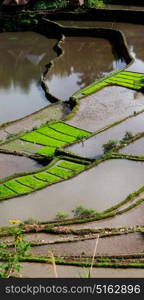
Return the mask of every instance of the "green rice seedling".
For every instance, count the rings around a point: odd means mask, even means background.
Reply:
[[[140,73],[132,72],[128,71],[124,71],[119,74],[121,74],[132,77],[144,78],[144,75]]]
[[[5,185],[9,188],[10,188],[15,192],[18,194],[22,194],[31,192],[31,188],[29,187],[24,186],[15,180],[11,180],[5,183]]]
[[[75,137],[70,136],[66,135],[63,133],[61,133],[49,127],[42,127],[40,128],[36,131],[45,135],[59,140],[64,142],[69,143],[74,142],[76,140]]]
[[[76,163],[69,161],[64,160],[62,161],[58,164],[58,166],[66,168],[74,171],[79,172],[85,169],[85,166],[81,164]]]
[[[74,172],[72,171],[60,168],[58,166],[54,166],[56,167],[53,167],[49,169],[48,168],[48,173],[50,173],[60,177],[61,178],[66,179],[73,176],[74,174]]]
[[[46,186],[46,182],[41,181],[32,176],[31,176],[27,175],[29,176],[24,176],[20,178],[17,179],[17,183],[18,182],[31,188],[34,189],[40,188]]]
[[[0,199],[2,199],[12,196],[16,195],[15,194],[15,192],[9,189],[4,185],[0,185]]]
[[[46,172],[41,172],[35,175],[34,176],[34,177],[45,181],[49,183],[54,183],[61,180],[60,178],[56,176]]]
[[[47,146],[43,148],[42,148],[35,153],[39,154],[51,157],[54,156],[56,148],[54,147]]]
[[[58,122],[57,122],[50,124],[50,128],[54,128],[56,130],[65,134],[72,135],[70,136],[76,137],[81,135],[82,137],[86,137],[90,135],[91,133],[87,131],[79,129],[70,125],[64,123],[60,121]]]
[[[31,132],[21,137],[21,139],[26,141],[42,145],[47,146],[59,147],[65,145],[65,142],[59,141],[53,138],[45,136],[35,131]]]
[[[82,94],[87,95],[92,93],[99,89],[108,85],[105,81],[98,83],[93,86],[89,87],[83,91],[82,90]]]

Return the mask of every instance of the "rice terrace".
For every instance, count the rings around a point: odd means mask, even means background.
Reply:
[[[143,277],[144,272],[144,105],[144,0],[125,0],[50,1],[46,0],[20,1],[0,1],[0,161],[0,277],[46,277],[110,277]]]

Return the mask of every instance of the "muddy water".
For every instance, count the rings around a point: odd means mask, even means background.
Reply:
[[[24,157],[17,156],[5,154],[0,153],[0,179],[10,175],[14,173],[23,172],[34,171],[32,170],[37,169],[41,167],[43,166],[39,164],[34,160]]]
[[[125,255],[134,253],[138,253],[142,252],[144,244],[144,234],[142,233],[133,233],[131,234],[127,234],[123,235],[104,238],[100,238],[98,244],[97,251],[97,255],[114,255],[125,254]],[[77,256],[78,255],[93,256],[94,249],[95,247],[96,239],[92,239],[90,240],[89,240],[73,242],[58,244],[48,245],[33,247],[31,251],[34,256],[36,255],[44,256],[50,251],[52,251],[54,255],[58,256],[65,255],[71,256],[73,254]]]
[[[144,269],[131,269],[133,268],[128,269],[100,268],[93,268],[92,275],[93,278],[143,278],[144,273]],[[54,278],[55,276],[53,269],[53,267],[51,264],[33,263],[22,263],[22,269],[20,272],[21,275],[22,273],[22,277],[31,278]],[[89,268],[76,267],[70,266],[65,266],[57,265],[56,269],[57,269],[58,278],[87,278],[89,270]]]
[[[120,153],[129,154],[140,155],[144,155],[144,138],[142,138],[138,140],[133,143],[130,144],[124,148],[119,151]]]
[[[49,63],[50,60],[54,58],[56,54],[53,48],[57,41],[53,39],[49,39],[39,34],[32,32],[15,32],[11,33],[1,33],[0,36],[0,108],[1,106],[0,115],[0,123],[1,123],[17,119],[25,116],[49,104],[49,102],[46,98],[40,84],[40,79],[41,75],[45,70],[45,65]]]
[[[78,90],[88,85],[97,79],[102,77],[106,75],[110,72],[117,69],[121,68],[124,64],[124,59],[116,54],[114,50],[115,46],[110,44],[108,40],[102,38],[90,37],[66,37],[64,42],[62,46],[64,53],[55,63],[54,67],[48,73],[46,82],[50,93],[62,100],[68,100],[71,95]]]
[[[44,221],[54,219],[58,211],[66,211],[71,217],[73,209],[80,205],[90,208],[92,208],[99,212],[107,209],[125,199],[126,196],[143,186],[143,180],[144,172],[143,163],[125,160],[114,160],[110,161],[107,161],[89,170],[82,173],[69,181],[61,182],[36,192],[30,194],[26,196],[16,198],[1,202],[0,207],[1,215],[0,224],[7,224],[7,220],[12,219],[17,219],[23,220],[31,218]]]
[[[107,4],[106,7],[108,9],[112,9],[116,10],[114,9],[119,10],[135,10],[133,11],[137,10],[141,10],[139,11],[144,10],[144,6],[136,5],[138,6],[130,5],[120,5],[116,4],[118,5],[111,4]]]
[[[131,66],[129,69],[135,71],[144,73],[144,50],[143,52],[144,46],[144,40],[142,37],[144,34],[144,25],[138,24],[121,23],[117,22],[104,22],[88,21],[90,22],[82,21],[61,21],[59,22],[63,25],[70,26],[87,27],[86,26],[90,27],[113,28],[111,29],[121,30],[124,34],[131,54],[135,60],[135,61]]]
[[[125,121],[103,132],[84,141],[70,146],[66,148],[67,150],[75,153],[82,156],[92,158],[97,158],[103,154],[103,149],[102,145],[106,143],[110,140],[121,140],[124,136],[126,132],[126,131],[130,131],[134,134],[136,134],[143,131],[144,125],[144,113],[142,113],[138,115],[128,119]],[[140,139],[140,140],[126,147],[119,152],[125,153],[140,154],[144,154],[143,152],[144,146],[144,139]]]

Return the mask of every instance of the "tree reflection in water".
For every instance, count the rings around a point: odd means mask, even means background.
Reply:
[[[1,108],[0,113],[0,122],[10,121],[24,116],[33,112],[45,106],[49,103],[45,97],[42,89],[40,84],[40,80],[41,74],[45,71],[45,67],[49,62],[52,59],[57,55],[53,48],[57,41],[53,39],[49,39],[42,35],[30,32],[18,32],[16,33],[1,33],[0,36],[0,104]]]
[[[61,99],[67,100],[75,91],[86,86],[96,80],[104,76],[110,72],[117,69],[121,68],[124,63],[125,65],[124,59],[116,54],[114,46],[107,40],[102,38],[88,37],[67,37],[63,44],[64,55],[61,56],[56,62],[53,67],[47,75],[47,84],[50,92],[57,97]]]

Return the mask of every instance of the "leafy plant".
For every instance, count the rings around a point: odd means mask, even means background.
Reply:
[[[119,142],[122,144],[123,144],[130,140],[131,138],[132,140],[133,134],[131,131],[127,131],[125,134],[124,138]]]
[[[65,212],[63,211],[59,211],[58,213],[57,211],[56,218],[58,220],[63,220],[67,218],[68,218],[69,215]]]
[[[90,8],[104,8],[105,6],[104,2],[102,1],[104,0],[85,0],[85,7]]]
[[[33,8],[37,10],[43,10],[60,8],[65,8],[69,5],[69,1],[67,0],[59,0],[51,1],[43,0],[39,0],[34,6]]]
[[[104,153],[106,153],[112,150],[118,145],[118,141],[116,140],[109,140],[106,144],[102,144],[104,145],[102,146],[104,150]]]
[[[0,265],[0,278],[8,278],[12,276],[14,276],[15,272],[19,272],[21,268],[20,262],[20,258],[25,256],[26,254],[30,249],[30,243],[24,238],[22,234],[21,227],[19,226],[14,226],[11,231],[13,236],[14,247],[14,251],[10,251],[9,248],[9,246],[5,243],[0,243],[0,250],[1,248],[0,255],[1,259],[5,260],[5,262],[4,263]],[[17,220],[10,220],[10,223],[15,224],[20,224],[21,222]]]
[[[74,214],[74,216],[79,217],[89,217],[95,215],[97,213],[94,209],[90,209],[83,206],[79,206],[77,207],[72,211]]]

